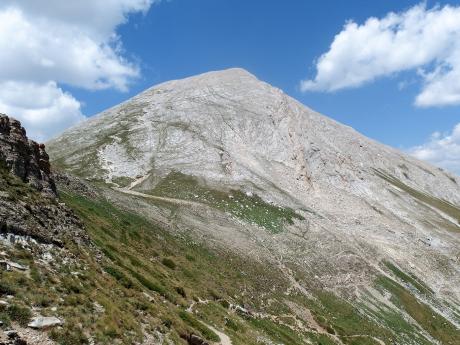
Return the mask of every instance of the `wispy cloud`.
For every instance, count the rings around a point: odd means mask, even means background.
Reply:
[[[5,0],[0,5],[0,112],[6,112],[22,121],[29,130],[31,136],[42,140],[51,136],[68,126],[85,118],[80,109],[81,103],[70,94],[63,91],[60,85],[64,84],[91,90],[97,90],[111,88],[123,91],[127,89],[131,81],[139,76],[140,72],[137,65],[123,56],[122,42],[116,32],[117,26],[127,21],[130,13],[147,11],[155,0],[119,0],[101,1],[87,0],[73,1],[49,0],[42,1],[30,0],[17,1]]]
[[[428,161],[440,167],[445,168],[460,175],[460,123],[453,128],[452,132],[443,134],[439,132],[433,133],[427,142],[421,145],[411,148],[408,152],[417,158]]]
[[[422,107],[460,104],[460,6],[446,6],[427,9],[425,4],[420,4],[400,13],[389,13],[381,19],[372,17],[366,20],[364,24],[360,25],[352,21],[347,22],[341,32],[336,35],[328,51],[319,58],[316,65],[317,72],[315,78],[301,81],[301,90],[306,91],[324,91],[328,92],[346,88],[358,87],[377,78],[392,75],[399,72],[411,70],[417,71],[422,81],[422,88],[415,100],[415,105]]]

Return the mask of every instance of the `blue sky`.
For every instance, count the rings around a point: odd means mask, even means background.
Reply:
[[[76,27],[85,27],[82,31],[98,44],[114,48],[111,54],[106,54],[102,58],[118,60],[117,72],[98,72],[97,76],[80,77],[81,73],[72,74],[73,65],[69,63],[67,75],[49,76],[57,85],[48,84],[45,90],[52,90],[60,99],[71,98],[78,103],[64,102],[74,113],[72,119],[55,126],[61,130],[71,123],[81,120],[81,114],[91,116],[128,98],[157,83],[230,67],[242,67],[314,109],[356,129],[367,136],[389,145],[406,150],[425,150],[420,156],[455,171],[460,160],[457,142],[449,146],[450,152],[449,160],[458,158],[456,162],[447,162],[439,157],[444,149],[437,139],[452,139],[454,128],[460,121],[460,101],[453,104],[432,104],[420,107],[413,104],[428,79],[420,75],[420,66],[428,71],[433,70],[441,52],[432,61],[409,68],[399,68],[382,75],[377,70],[363,84],[347,86],[334,92],[330,90],[338,79],[319,78],[309,90],[301,89],[301,80],[315,80],[318,70],[318,58],[329,51],[335,36],[344,30],[344,25],[351,20],[358,25],[364,25],[369,17],[384,18],[389,12],[404,13],[421,2],[415,1],[364,1],[360,0],[340,1],[325,0],[319,1],[291,0],[287,1],[241,0],[178,0],[162,1],[151,4],[151,0],[115,0],[125,7],[117,7],[104,25],[90,26],[91,15],[97,15],[98,8],[79,8],[88,19],[75,19]],[[32,23],[37,17],[48,18],[50,23],[74,20],[64,8],[61,12],[39,12],[32,4],[19,8]],[[445,5],[460,6],[460,1],[425,1],[426,12],[436,6],[440,10]],[[37,136],[45,138],[53,133],[37,130]],[[111,78],[103,86],[99,81],[105,78]],[[43,1],[55,6],[57,0]],[[119,35],[116,39],[110,38],[108,33]],[[343,59],[339,61],[346,66],[351,63]],[[427,148],[436,151],[426,155]],[[116,18],[116,9],[123,15]],[[429,139],[434,132],[439,132],[434,138]],[[349,54],[345,58],[356,58]],[[2,103],[0,93],[0,113]]]

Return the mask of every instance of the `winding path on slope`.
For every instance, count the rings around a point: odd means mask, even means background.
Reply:
[[[224,333],[219,331],[215,328],[203,322],[201,322],[205,325],[219,336],[220,340],[221,341],[215,344],[217,345],[233,345],[231,339]]]
[[[151,174],[147,174],[131,183],[128,187],[124,187],[122,188],[118,185],[110,181],[111,184],[115,184],[117,186],[112,188],[112,189],[123,193],[139,197],[146,198],[154,200],[167,202],[172,203],[179,205],[187,206],[202,207],[207,205],[197,202],[181,199],[166,197],[157,196],[143,193],[132,190],[132,189],[146,180]]]
[[[134,191],[129,189],[116,187],[112,187],[112,189],[123,193],[128,194],[135,196],[161,201],[172,203],[185,206],[203,207],[205,205],[201,203],[180,199],[165,197],[156,196]]]

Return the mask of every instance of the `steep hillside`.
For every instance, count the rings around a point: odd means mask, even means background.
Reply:
[[[261,265],[268,271],[244,275],[237,293],[247,296],[245,285],[262,278],[268,291],[261,290],[245,302],[253,306],[255,315],[267,315],[301,344],[309,342],[301,330],[326,330],[324,336],[333,343],[392,343],[404,344],[455,343],[459,340],[460,310],[460,208],[460,187],[455,176],[368,139],[351,129],[314,112],[286,95],[243,70],[231,69],[158,85],[64,133],[47,145],[54,164],[61,169],[88,180],[113,207],[120,207],[163,229],[171,236],[202,245],[220,257],[213,265],[230,261],[219,256],[225,253],[239,260],[250,260],[249,268]],[[250,322],[264,328],[264,335],[269,337],[273,326],[258,324],[264,318],[254,317]],[[271,341],[295,344],[294,340],[281,339],[272,334]],[[221,279],[209,276],[202,288]],[[218,277],[233,276],[231,268]],[[229,334],[233,342],[238,341],[235,334]],[[125,274],[130,273],[125,266],[120,266]],[[115,255],[110,261],[120,264]],[[318,327],[307,323],[312,319]],[[137,248],[132,242],[127,248]],[[226,290],[223,295],[234,296]]]

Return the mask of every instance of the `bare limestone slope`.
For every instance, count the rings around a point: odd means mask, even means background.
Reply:
[[[353,130],[309,109],[282,92],[241,69],[230,69],[157,85],[129,100],[94,117],[67,131],[46,145],[55,164],[69,172],[107,186],[105,194],[115,202],[171,227],[175,231],[190,234],[216,246],[225,247],[281,267],[292,283],[292,288],[307,295],[320,287],[351,299],[366,313],[392,327],[384,315],[397,311],[426,341],[442,343],[436,332],[408,306],[405,293],[447,319],[458,329],[460,322],[460,178],[367,138]],[[193,201],[193,205],[164,200],[158,198]]]

